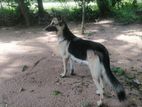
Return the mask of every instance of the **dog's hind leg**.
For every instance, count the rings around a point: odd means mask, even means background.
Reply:
[[[104,89],[103,78],[101,77],[100,76],[98,81],[100,85],[102,90],[103,90],[103,95],[104,93]],[[100,90],[98,88],[96,91],[96,94],[100,95]]]
[[[67,66],[69,58],[63,58],[63,65],[64,69],[63,73],[60,74],[60,75],[62,78],[66,76],[67,70]]]
[[[74,62],[71,58],[69,59],[70,63],[70,73],[71,75],[75,75],[74,70]]]
[[[102,74],[101,75],[100,80],[100,84],[103,90],[104,90],[104,81],[103,83],[104,79]],[[101,73],[103,72],[101,68]]]
[[[99,80],[98,79],[94,79],[94,76],[93,79],[97,88],[97,89],[96,93],[100,95],[100,99],[101,100],[97,101],[97,105],[100,106],[103,104],[104,95],[103,88],[102,88]]]
[[[103,103],[103,98],[104,98],[103,94],[104,94],[103,88],[102,84],[103,85],[102,81],[101,72],[102,68],[101,70],[101,65],[98,55],[95,54],[94,51],[89,50],[88,52],[87,50],[87,59],[88,63],[91,73],[93,79],[95,83],[97,90],[96,92],[98,92],[96,93],[100,95],[100,99],[97,103],[98,106],[101,106]]]

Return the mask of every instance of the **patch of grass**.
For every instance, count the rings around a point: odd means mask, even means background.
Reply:
[[[123,78],[126,83],[130,88],[134,88],[138,90],[140,92],[142,92],[142,85],[138,79],[137,78],[135,74],[131,73],[125,73],[125,71],[120,67],[113,67],[112,69],[111,67],[112,73],[113,71],[116,75],[121,76],[123,76]]]
[[[115,74],[120,76],[125,75],[125,74],[124,70],[120,67],[115,67],[111,68],[112,72],[116,73]]]
[[[56,90],[55,89],[52,93],[53,96],[58,96],[62,94],[60,91]]]
[[[125,79],[131,80],[135,79],[135,75],[130,73],[129,74],[125,72],[126,71],[122,68],[120,67],[113,67],[112,66],[111,71],[115,73],[116,75],[125,77]]]

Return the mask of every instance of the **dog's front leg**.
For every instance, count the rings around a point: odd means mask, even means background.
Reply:
[[[63,65],[64,69],[63,73],[60,74],[60,75],[62,78],[66,76],[67,70],[67,65],[69,58],[63,58]]]

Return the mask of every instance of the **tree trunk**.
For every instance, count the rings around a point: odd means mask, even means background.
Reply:
[[[1,7],[0,8],[3,9],[3,2],[0,0],[0,5]]]
[[[26,7],[24,1],[25,0],[18,0],[18,4],[20,9],[21,14],[24,18],[27,26],[30,26],[30,23],[28,13],[26,9]]]
[[[81,29],[81,33],[84,34],[85,26],[85,0],[83,0],[82,3],[82,18]]]
[[[102,16],[103,17],[107,16],[111,9],[110,4],[109,6],[109,1],[107,0],[97,0],[97,4],[100,11],[100,13]]]
[[[135,6],[135,8],[138,7],[138,5],[137,0],[133,0],[132,4],[134,8]]]
[[[38,6],[38,8],[39,16],[42,17],[44,13],[43,1],[41,0],[37,0]]]

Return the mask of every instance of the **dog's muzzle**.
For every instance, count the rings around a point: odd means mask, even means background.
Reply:
[[[54,32],[52,31],[57,31],[57,28],[55,26],[49,25],[45,28],[45,31]]]

